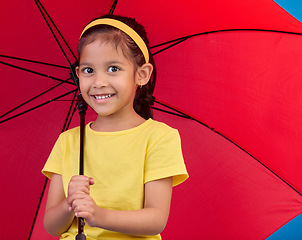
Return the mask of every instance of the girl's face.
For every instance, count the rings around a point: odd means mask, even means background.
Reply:
[[[84,99],[90,107],[92,107],[99,116],[108,117],[116,116],[119,117],[134,113],[133,104],[137,86],[139,83],[139,77],[135,70],[133,63],[124,56],[121,50],[109,43],[102,43],[101,40],[97,40],[83,47],[80,58],[79,67],[76,69],[79,80],[81,92]]]

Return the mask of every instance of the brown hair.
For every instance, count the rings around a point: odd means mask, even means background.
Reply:
[[[78,55],[80,60],[81,52],[82,48],[86,45],[93,42],[97,39],[99,35],[102,35],[102,39],[107,42],[114,44],[116,48],[120,47],[125,57],[132,61],[136,69],[141,66],[145,63],[145,59],[143,54],[140,49],[132,39],[126,34],[122,31],[114,27],[107,25],[96,25],[86,30],[82,36],[79,42],[78,47]],[[110,18],[118,20],[126,24],[139,34],[144,41],[148,49],[150,58],[149,62],[153,65],[153,72],[149,81],[146,85],[142,86],[142,88],[138,87],[136,93],[133,105],[135,111],[142,117],[146,119],[153,118],[152,110],[150,105],[153,105],[155,99],[153,95],[156,79],[156,70],[154,60],[148,45],[149,43],[146,32],[143,26],[134,19],[133,18],[114,15],[107,15],[100,18]]]

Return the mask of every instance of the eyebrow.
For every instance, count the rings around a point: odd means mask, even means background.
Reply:
[[[115,60],[113,61],[104,62],[106,63],[104,64],[111,65],[118,64],[123,65],[123,63],[119,61]]]
[[[79,63],[79,66],[86,65],[91,65],[91,64],[84,62],[83,63]]]
[[[105,62],[105,65],[112,65],[116,64],[123,65],[123,63],[119,61],[115,60],[111,61],[109,61]],[[82,65],[87,66],[94,65],[88,62],[83,62],[78,65],[80,66],[84,66]]]

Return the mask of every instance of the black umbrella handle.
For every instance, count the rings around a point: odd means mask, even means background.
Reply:
[[[86,240],[86,236],[83,231],[83,230],[85,223],[83,218],[79,218],[78,221],[78,234],[76,236],[76,240]]]
[[[83,98],[81,94],[79,94],[78,97],[77,102],[78,100],[78,107],[80,118],[80,150],[79,169],[79,175],[83,175],[84,173],[84,165],[83,167],[84,159],[84,144],[85,126],[85,117],[87,109],[87,105]]]
[[[81,94],[79,94],[78,97],[78,107],[80,118],[80,150],[79,169],[79,174],[82,175],[84,174],[84,145],[85,125],[85,118],[87,107],[87,105],[83,98]],[[78,218],[78,233],[76,236],[76,240],[86,240],[86,237],[83,231],[85,224],[84,219],[82,218]]]

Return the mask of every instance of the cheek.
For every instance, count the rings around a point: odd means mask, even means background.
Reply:
[[[84,80],[79,79],[79,83],[80,91],[84,94],[89,88],[88,83],[87,85],[87,81],[82,81]]]

